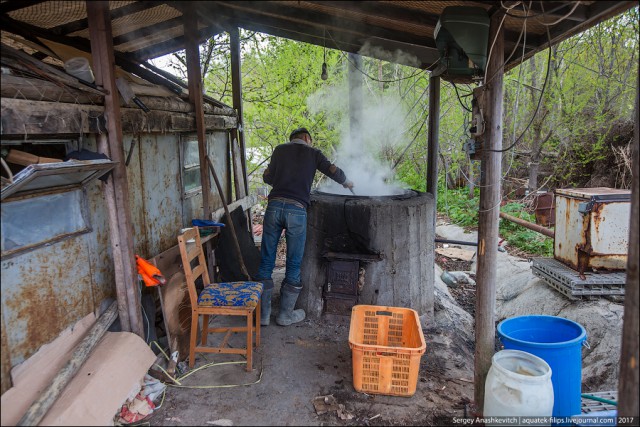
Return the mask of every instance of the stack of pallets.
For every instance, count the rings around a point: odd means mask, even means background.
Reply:
[[[572,300],[580,299],[586,297],[611,296],[624,296],[625,292],[624,287],[626,280],[626,272],[584,272],[584,279],[581,278],[579,273],[553,258],[533,258],[532,272],[550,286]]]

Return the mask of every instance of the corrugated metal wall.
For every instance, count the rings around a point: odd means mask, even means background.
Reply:
[[[2,343],[2,356],[9,355],[11,366],[17,365],[32,355],[43,345],[53,340],[65,329],[98,307],[106,297],[115,297],[114,279],[107,212],[100,181],[95,181],[86,188],[92,231],[27,252],[2,261],[1,266],[2,313],[7,340]],[[185,199],[183,195],[181,177],[180,135],[176,133],[160,134],[124,135],[123,147],[127,152],[135,140],[135,145],[127,171],[134,236],[135,251],[141,256],[148,258],[159,254],[177,243],[176,237],[181,228],[189,226],[192,217],[202,218],[202,195],[197,194]],[[223,130],[208,134],[208,149],[226,192],[230,184],[226,178],[228,174],[228,132]],[[83,144],[86,149],[96,151],[96,140],[92,138]],[[222,206],[214,186],[214,209]],[[37,228],[37,223],[24,225]]]

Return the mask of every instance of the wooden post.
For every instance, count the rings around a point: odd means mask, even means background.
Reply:
[[[19,426],[36,426],[43,419],[47,412],[56,401],[65,388],[68,383],[72,380],[79,369],[87,359],[96,345],[113,322],[117,316],[117,305],[114,301],[107,310],[103,313],[80,343],[76,347],[70,359],[55,376],[52,380],[50,385],[46,388],[36,401],[32,403],[26,412],[17,424]]]
[[[491,17],[489,41],[496,39],[485,72],[486,76],[493,76],[484,89],[486,131],[482,155],[481,172],[481,183],[478,234],[478,250],[476,284],[475,352],[474,375],[474,401],[477,411],[481,413],[483,409],[485,380],[490,367],[495,345],[495,316],[496,270],[500,200],[501,196],[501,153],[492,150],[502,150],[504,50],[504,35],[503,28],[497,33],[502,14],[498,12]]]
[[[120,323],[122,331],[132,331],[128,305],[127,281],[122,278],[123,274],[123,266],[125,262],[122,252],[118,249],[121,247],[120,241],[121,237],[118,231],[119,228],[116,201],[116,197],[113,179],[109,179],[108,181],[103,183],[103,190],[105,201],[107,207],[110,235],[110,241],[114,265],[116,285],[116,294]],[[102,153],[110,153],[107,135],[103,133],[97,136],[97,143],[98,151]]]
[[[248,185],[246,166],[245,149],[243,106],[242,101],[241,56],[239,28],[233,28],[229,30],[230,39],[231,67],[233,106],[237,113],[238,119],[238,129],[231,129],[231,141],[237,140],[240,149],[242,168],[242,173],[244,184],[244,195],[237,195],[237,200],[247,195],[249,190]]]
[[[187,7],[184,12],[184,32],[186,40],[185,45],[190,102],[193,105],[197,131],[202,191],[203,210],[204,218],[209,218],[212,210],[210,201],[211,197],[209,174],[207,170],[207,154],[206,133],[204,121],[203,94],[203,87],[200,61],[198,31],[198,19],[194,7]]]
[[[428,128],[428,155],[427,174],[426,191],[434,196],[434,209],[436,208],[437,196],[438,170],[439,133],[440,99],[440,77],[430,77],[429,84],[429,105]],[[435,227],[435,220],[436,216],[434,213],[434,222],[433,227]]]
[[[0,394],[3,394],[12,387],[12,383],[10,371],[12,366],[11,361],[10,351],[8,343],[7,331],[2,310],[4,304],[0,304],[0,319],[1,327],[0,331],[1,339],[1,349],[0,353],[1,365],[1,387]]]
[[[117,163],[110,178],[105,185],[105,196],[107,200],[110,228],[110,233],[113,256],[118,304],[121,316],[121,328],[125,331],[131,331],[144,338],[144,326],[142,322],[141,308],[138,289],[139,285],[134,253],[133,232],[129,202],[129,194],[122,140],[120,102],[115,81],[115,63],[108,1],[87,1],[86,4],[90,34],[95,83],[105,88],[104,107],[107,118],[107,137],[98,148],[104,152],[107,147],[109,157]]]
[[[638,333],[639,327],[639,290],[640,282],[638,260],[640,256],[639,239],[640,227],[639,223],[640,211],[640,166],[639,124],[638,120],[639,108],[638,93],[636,90],[635,119],[633,150],[633,173],[629,235],[627,271],[627,277],[625,289],[624,312],[619,376],[617,416],[621,417],[635,416],[638,423],[639,405],[638,396],[640,391],[639,384],[639,337]],[[640,85],[640,76],[638,83],[637,90]]]

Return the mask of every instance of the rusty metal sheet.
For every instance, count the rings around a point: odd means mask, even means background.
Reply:
[[[178,139],[175,135],[170,134],[166,135],[158,135],[146,142],[146,137],[141,145],[140,152],[142,179],[141,185],[142,197],[142,211],[144,215],[145,237],[148,243],[146,257],[154,256],[166,250],[177,243],[176,237],[182,227],[182,190],[180,176],[180,160]]]
[[[536,223],[540,225],[547,227],[551,226],[555,224],[555,213],[554,198],[553,193],[549,192],[544,193],[535,195],[533,201],[535,211],[535,215]]]
[[[78,236],[2,261],[1,268],[2,310],[7,330],[7,338],[12,367],[21,362],[36,352],[40,346],[52,341],[66,328],[93,310],[93,301],[91,281],[91,269],[86,242],[84,236]]]
[[[556,190],[556,218],[554,248],[554,258],[562,262],[581,273],[590,268],[616,270],[626,269],[628,245],[628,235],[630,212],[630,201],[616,201],[598,200],[599,196],[608,197],[628,194],[628,190],[607,189],[593,188],[595,189]]]

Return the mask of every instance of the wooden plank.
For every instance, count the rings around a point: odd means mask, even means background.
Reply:
[[[465,261],[472,261],[475,255],[475,251],[471,251],[453,247],[449,248],[438,248],[434,251],[438,254],[446,257],[451,258],[457,259]]]
[[[1,390],[0,394],[4,395],[5,392],[11,388],[12,382],[10,373],[11,369],[11,363],[10,352],[3,313],[2,312],[2,308],[5,304],[0,304],[0,314],[1,328],[0,332],[1,336],[1,347],[0,351],[1,363]],[[2,425],[6,425],[3,421]]]
[[[165,330],[171,353],[178,351],[178,360],[182,361],[189,356],[189,338],[191,319],[191,303],[182,265],[182,260],[180,256],[180,247],[176,245],[154,257],[149,261],[158,268],[167,280],[166,284],[157,287]]]
[[[243,211],[248,210],[258,202],[257,196],[252,194],[247,196],[228,205],[229,211],[234,211],[238,206],[242,206]],[[221,208],[212,213],[211,220],[218,222],[222,219],[225,214],[225,208]]]
[[[186,39],[185,47],[189,90],[189,99],[194,108],[194,114],[196,122],[196,131],[198,139],[198,146],[202,192],[203,212],[205,218],[209,218],[211,211],[211,188],[206,158],[208,153],[207,149],[204,119],[203,102],[203,91],[199,50],[198,33],[197,28],[198,19],[197,14],[194,8],[186,8],[184,15],[184,32]]]
[[[638,332],[640,324],[639,320],[640,272],[639,274],[640,243],[639,239],[640,227],[639,221],[640,215],[640,166],[639,122],[636,118],[634,130],[633,149],[633,172],[631,204],[629,236],[627,274],[627,280],[625,286],[624,314],[622,336],[622,343],[620,359],[620,368],[618,392],[619,400],[617,409],[619,417],[637,416],[639,412],[639,402],[637,397],[640,391],[639,382],[639,337]],[[636,90],[635,117],[638,118],[639,106],[638,93]],[[640,88],[640,76],[636,83]]]
[[[1,47],[1,52],[2,56],[10,56],[16,59],[33,71],[54,82],[59,82],[70,86],[80,90],[100,95],[104,95],[109,90],[107,89],[103,90],[81,82],[76,78],[21,51],[12,48],[2,44]]]
[[[35,354],[11,370],[11,376],[13,383],[13,387],[3,394],[1,399],[1,425],[15,425],[31,404],[47,387],[56,373],[60,370],[69,359],[74,348],[82,339],[91,326],[95,323],[96,317],[94,313],[90,313],[70,327],[61,332],[55,340],[42,346]]]
[[[107,122],[107,142],[109,157],[118,163],[112,172],[111,177],[103,188],[112,187],[107,195],[113,198],[114,203],[108,204],[110,223],[110,233],[114,258],[114,266],[119,302],[122,330],[133,332],[144,337],[138,281],[133,242],[134,235],[131,220],[131,214],[121,125],[120,102],[115,81],[115,63],[108,1],[86,1],[89,24],[92,55],[96,84],[103,86],[107,92],[105,96],[105,113],[110,118]],[[129,324],[123,316],[123,306],[127,307]]]
[[[242,97],[241,58],[240,37],[238,28],[235,27],[229,30],[230,40],[231,69],[232,81],[232,85],[233,107],[237,113],[238,121],[238,127],[231,130],[231,135],[232,141],[237,140],[237,144],[239,148],[241,163],[242,179],[244,190],[243,194],[237,193],[236,199],[240,199],[248,194],[248,185],[245,154],[244,121]]]
[[[488,371],[491,366],[492,357],[495,352],[495,313],[496,275],[501,178],[501,159],[503,119],[504,33],[500,24],[502,13],[495,13],[491,18],[489,40],[496,40],[487,65],[486,75],[493,76],[485,90],[485,109],[486,131],[481,165],[482,171],[479,212],[476,302],[474,380],[474,403],[477,409],[481,414],[484,403],[484,385]]]
[[[242,156],[239,144],[237,139],[233,138],[231,142],[232,146],[233,168],[234,180],[234,184],[236,199],[237,200],[245,197],[247,193],[246,192],[245,180],[242,163]]]
[[[92,351],[116,318],[117,316],[117,303],[114,301],[111,305],[92,326],[79,344],[75,347],[70,359],[64,365],[56,374],[49,385],[37,399],[33,402],[16,425],[23,426],[38,425],[45,416],[49,410],[58,399],[66,387],[75,376],[79,369],[88,358]]]
[[[88,104],[102,104],[103,96],[101,95],[82,92],[66,87],[61,87],[57,84],[50,81],[34,79],[29,79],[8,74],[1,74],[0,94],[4,103],[4,98],[19,98],[60,102]]]
[[[191,304],[184,272],[180,270],[167,277],[167,283],[158,288],[168,342],[171,352],[178,351],[178,360],[181,361],[187,358],[189,354],[190,327],[192,315]]]
[[[128,332],[107,332],[74,378],[65,389],[56,403],[43,419],[40,425],[112,425],[113,417],[125,402],[130,393],[141,381],[156,357],[144,340],[136,335]]]

